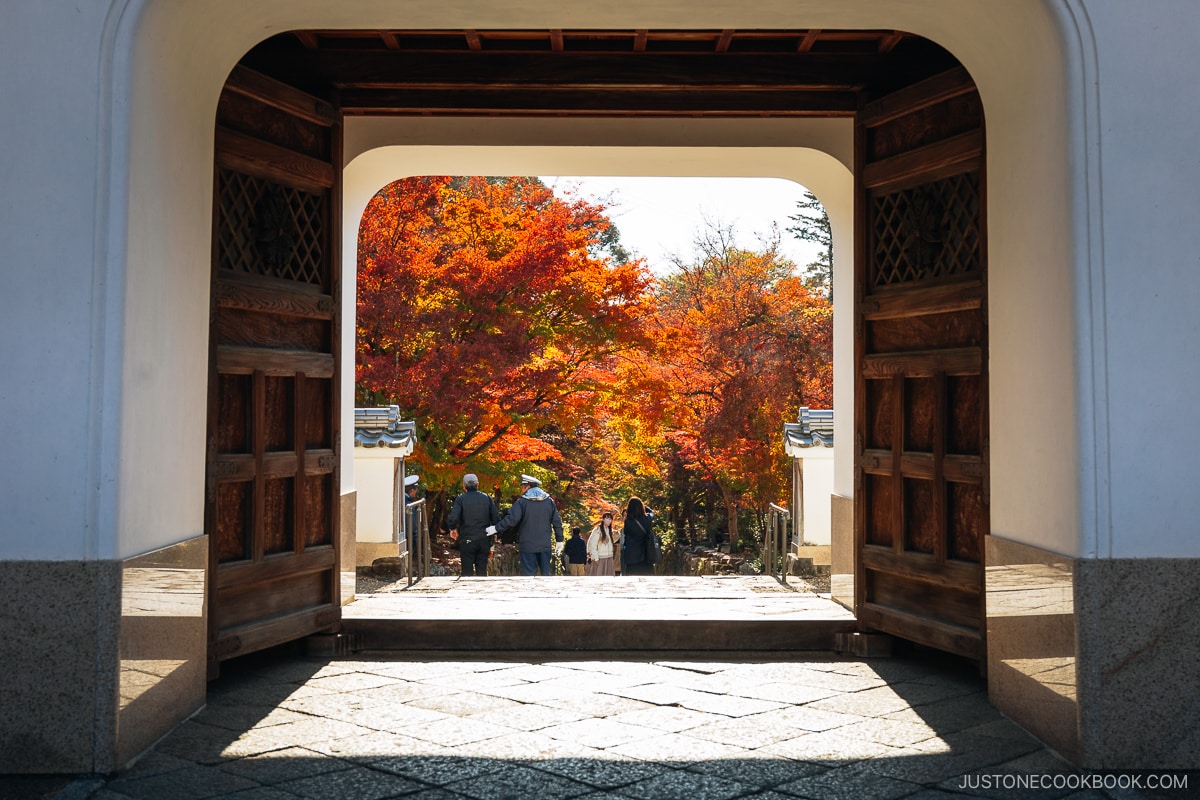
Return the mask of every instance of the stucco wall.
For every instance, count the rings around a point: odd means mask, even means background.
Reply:
[[[1200,8],[1188,2],[1123,3],[1118,0],[1090,0],[1083,6],[1095,31],[1094,64],[1082,77],[1096,79],[1088,135],[1094,166],[1089,176],[1102,192],[1092,203],[1088,220],[1097,241],[1089,263],[1090,289],[1084,298],[1094,314],[1085,352],[1094,369],[1095,461],[1103,467],[1095,474],[1094,520],[1084,541],[1084,554],[1105,557],[1200,556],[1200,492],[1196,491],[1195,453],[1200,452],[1200,426],[1193,423],[1200,384],[1200,227],[1197,223],[1200,149],[1196,134],[1200,95],[1195,43],[1200,34]],[[1158,20],[1146,20],[1147,11],[1157,12]]]
[[[4,336],[0,337],[0,427],[5,455],[0,471],[0,557],[11,559],[65,559],[98,554],[96,485],[111,466],[99,463],[102,437],[109,435],[98,412],[119,381],[103,382],[105,328],[103,295],[108,289],[107,262],[101,252],[103,217],[97,210],[98,154],[106,145],[98,121],[104,6],[98,3],[56,15],[54,7],[66,4],[7,3],[0,32],[0,143],[0,225],[4,243],[0,310]]]
[[[378,451],[354,448],[357,486],[356,537],[357,542],[391,542],[394,538],[394,525],[393,518],[395,498],[395,459]]]
[[[1200,555],[1200,539],[1189,532],[1200,501],[1187,483],[1186,457],[1195,450],[1185,398],[1195,393],[1189,302],[1200,286],[1188,216],[1195,154],[1186,137],[1200,111],[1186,96],[1197,68],[1186,43],[1195,35],[1194,6],[1186,0],[1163,0],[1131,9],[1115,0],[929,0],[921,2],[795,0],[562,3],[545,0],[451,4],[305,0],[215,0],[201,4],[113,0],[105,18],[93,4],[50,0],[6,10],[0,52],[7,113],[0,124],[6,147],[2,163],[9,286],[2,306],[13,332],[4,345],[7,374],[2,400],[11,460],[3,557],[56,559],[130,555],[191,537],[202,530],[203,445],[213,112],[221,83],[242,52],[277,31],[303,27],[899,28],[933,38],[955,53],[978,80],[987,114],[992,422],[992,522],[997,534],[1065,554]],[[1137,458],[1108,448],[1110,420],[1138,420]],[[72,404],[48,437],[42,414],[56,402]],[[691,145],[685,124],[658,147]],[[1182,344],[1178,359],[1162,343]]]
[[[805,449],[803,456],[797,460],[802,461],[803,479],[803,509],[793,509],[793,520],[798,519],[802,510],[803,520],[802,538],[808,544],[830,545],[832,541],[832,520],[831,497],[834,493],[834,448],[814,447]]]

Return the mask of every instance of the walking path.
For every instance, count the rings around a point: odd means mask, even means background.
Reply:
[[[905,659],[868,662],[825,655],[776,662],[496,661],[365,659],[327,661],[270,653],[229,664],[210,689],[208,706],[124,774],[108,780],[80,780],[58,796],[99,800],[169,800],[212,797],[252,800],[420,798],[424,800],[602,798],[717,800],[739,798],[835,800],[1041,797],[1095,800],[1111,796],[1097,791],[962,791],[988,775],[1075,773],[988,705],[980,679],[966,665]]]
[[[769,662],[507,661],[456,661],[385,659],[309,660],[275,653],[229,664],[209,690],[209,705],[123,775],[95,786],[94,800],[168,800],[215,796],[255,800],[306,798],[478,798],[686,798],[694,800],[737,798],[934,798],[956,796],[965,774],[1062,771],[1068,768],[988,705],[980,679],[964,664],[895,659],[870,663],[820,654],[798,660]],[[1103,797],[1098,794],[1077,794],[1071,800]]]
[[[601,798],[715,800],[752,797],[767,800],[962,800],[972,798],[1074,800],[1185,796],[1076,788],[1083,776],[993,709],[974,664],[928,651],[885,659],[858,659],[817,651],[748,657],[731,654],[641,656],[519,652],[506,655],[387,654],[329,658],[306,657],[296,645],[225,662],[221,677],[209,685],[207,706],[120,775],[57,782],[0,777],[0,797],[111,800],[194,800],[215,797],[255,800],[419,798],[423,800],[545,800]],[[579,590],[566,579],[526,581],[510,587],[538,605],[552,588],[558,598]],[[477,596],[487,579],[457,582],[425,583],[424,592]],[[756,593],[753,580],[740,584],[708,584],[704,590],[725,603]],[[606,590],[621,599],[670,588],[664,583],[656,589],[612,585]],[[395,599],[365,596],[346,610],[365,609]],[[1047,788],[1016,788],[1034,779]]]
[[[344,608],[342,630],[357,649],[375,651],[477,651],[506,652],[547,651],[591,652],[603,659],[619,653],[690,652],[716,653],[734,651],[831,651],[839,634],[855,630],[854,615],[796,578],[784,585],[774,578],[761,576],[698,577],[557,577],[549,578],[492,577],[486,578],[426,578],[408,588],[406,582],[392,585],[391,590],[362,595]]]
[[[374,593],[360,595],[343,609],[345,619],[478,619],[501,620],[511,618],[561,620],[628,619],[651,620],[681,619],[740,620],[854,620],[850,611],[809,589],[807,582],[791,577],[786,585],[768,576],[648,577],[580,577],[560,576],[552,578],[494,577],[483,578],[425,577],[410,587],[402,581]]]

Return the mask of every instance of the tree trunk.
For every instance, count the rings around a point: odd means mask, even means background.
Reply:
[[[739,536],[737,514],[738,508],[736,495],[725,487],[721,486],[721,492],[726,511],[729,536],[730,554],[738,551]]]
[[[448,515],[449,507],[449,499],[448,494],[445,490],[429,491],[426,496],[426,511],[430,534],[434,538],[441,534],[443,526]]]
[[[689,496],[688,499],[684,500],[684,512],[686,517],[688,517],[688,541],[689,545],[695,545],[696,541],[696,501]]]

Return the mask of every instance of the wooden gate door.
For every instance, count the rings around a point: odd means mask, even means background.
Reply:
[[[209,674],[215,677],[223,660],[335,627],[340,619],[338,556],[338,338],[340,114],[329,104],[239,66],[226,84],[217,113],[208,420],[206,527],[210,543],[209,598]]]
[[[855,612],[864,626],[982,661],[984,655],[983,538],[989,529],[988,456],[987,318],[983,114],[978,94],[966,70],[957,69],[910,86],[862,106],[856,128],[858,254],[856,268],[856,532],[858,551]]]

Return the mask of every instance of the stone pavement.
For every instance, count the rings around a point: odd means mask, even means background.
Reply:
[[[189,800],[208,797],[272,800],[303,798],[466,800],[588,798],[720,800],[749,797],[779,800],[809,799],[1066,798],[1074,800],[1152,796],[1071,789],[1037,791],[978,789],[983,775],[1078,774],[987,704],[984,683],[973,666],[947,657],[920,653],[870,661],[814,652],[772,660],[727,658],[693,661],[677,657],[564,661],[561,654],[486,661],[461,656],[309,658],[293,646],[226,662],[221,679],[210,684],[206,708],[167,737],[125,773],[105,778],[80,778],[56,795],[9,795],[101,800]]]
[[[343,609],[343,619],[484,619],[502,621],[510,618],[560,620],[604,619],[661,620],[692,618],[733,621],[762,620],[854,620],[853,613],[813,590],[806,580],[789,575],[783,583],[771,576],[730,576],[576,577],[562,576],[547,580],[512,577],[460,578],[456,576],[424,578],[410,586],[401,580],[358,596]]]
[[[657,576],[653,577],[556,577],[550,580],[515,577],[458,578],[444,577],[426,578],[410,587],[403,581],[360,595],[343,608],[342,632],[360,649],[395,652],[419,643],[424,650],[476,650],[498,652],[551,651],[594,652],[607,659],[614,653],[653,651],[828,651],[835,648],[837,633],[854,631],[857,623],[850,612],[800,579],[790,578],[785,584],[769,576]]]

